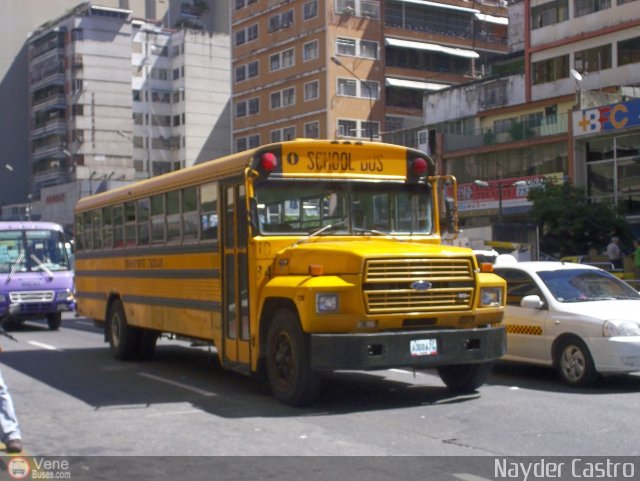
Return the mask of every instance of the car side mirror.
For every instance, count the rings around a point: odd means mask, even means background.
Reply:
[[[539,309],[543,309],[544,303],[538,295],[530,295],[523,297],[519,305],[524,308]]]

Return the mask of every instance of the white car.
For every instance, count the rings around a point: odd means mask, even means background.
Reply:
[[[510,256],[499,256],[495,265],[495,273],[507,280],[507,303],[504,319],[507,331],[507,353],[504,360],[554,366],[565,383],[574,386],[588,386],[600,375],[640,371],[640,294],[630,286],[604,270],[583,264],[559,262],[518,262]]]

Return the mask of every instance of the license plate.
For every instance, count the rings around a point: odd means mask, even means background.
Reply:
[[[410,340],[410,352],[411,356],[433,356],[438,354],[437,347],[437,343],[436,339],[424,339],[420,340]]]

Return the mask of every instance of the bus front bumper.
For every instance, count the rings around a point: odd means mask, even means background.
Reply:
[[[445,365],[479,363],[496,360],[506,353],[506,332],[504,326],[472,329],[450,329],[427,331],[407,331],[375,333],[345,334],[310,334],[311,357],[311,369],[318,371],[329,370],[373,370],[405,367],[412,368],[427,368]]]

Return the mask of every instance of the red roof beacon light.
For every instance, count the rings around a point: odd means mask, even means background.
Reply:
[[[266,172],[271,172],[277,168],[278,162],[276,155],[270,152],[262,154],[260,161],[260,165],[262,170]]]
[[[419,157],[415,159],[414,159],[411,166],[412,170],[415,175],[421,176],[425,174],[427,174],[426,173],[428,169],[428,161],[423,158]]]

